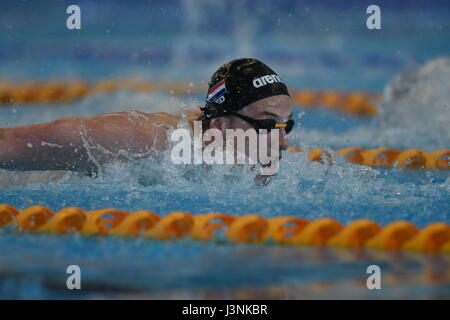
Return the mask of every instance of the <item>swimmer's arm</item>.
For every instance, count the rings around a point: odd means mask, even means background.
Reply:
[[[56,120],[50,123],[6,128],[0,129],[0,168],[6,169],[29,170],[89,170],[89,162],[86,151],[81,147],[82,141],[80,134],[80,126],[82,119],[78,117],[69,117]]]
[[[166,139],[165,129],[157,124],[142,118],[131,117],[125,112],[119,112],[90,118],[70,117],[59,119],[49,123],[0,129],[0,168],[26,170],[59,170],[90,171],[102,164],[115,159],[120,159],[126,156],[139,158],[154,155],[150,152],[163,150]]]

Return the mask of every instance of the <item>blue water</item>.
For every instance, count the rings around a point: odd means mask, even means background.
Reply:
[[[65,27],[65,9],[69,3],[44,1],[37,3],[5,1],[0,16],[0,77],[9,80],[78,78],[94,81],[107,78],[120,79],[133,76],[160,81],[205,81],[220,64],[235,57],[252,56],[261,59],[275,69],[292,88],[308,88],[382,91],[396,74],[441,56],[450,56],[449,4],[444,1],[381,1],[382,31],[368,31],[365,26],[367,1],[353,1],[337,4],[331,1],[259,1],[257,7],[250,1],[232,3],[179,1],[139,1],[79,2],[82,12],[82,31],[68,31]],[[224,243],[201,243],[190,240],[162,242],[139,239],[19,234],[9,228],[0,231],[0,298],[98,298],[121,297],[170,298],[346,298],[449,298],[449,257],[381,253],[265,245],[236,245]],[[396,220],[407,220],[421,227],[436,221],[450,222],[450,180],[448,171],[404,171],[397,169],[376,169],[349,164],[335,154],[337,164],[331,166],[311,162],[301,154],[287,154],[283,159],[280,172],[267,186],[255,186],[253,172],[247,167],[216,166],[210,169],[201,166],[181,167],[171,163],[168,152],[162,159],[108,165],[96,179],[70,173],[58,182],[8,186],[0,189],[0,203],[7,203],[21,209],[38,203],[55,210],[75,205],[87,210],[109,207],[131,211],[149,209],[163,215],[176,209],[198,214],[213,211],[234,214],[257,213],[265,217],[293,215],[309,219],[331,217],[344,224],[359,218],[369,218],[383,225]],[[420,100],[412,94],[397,103],[383,102],[383,118],[359,119],[321,109],[296,109],[294,116],[299,124],[290,135],[291,145],[334,149],[350,146],[367,147],[420,148],[426,151],[449,149],[450,100],[445,82],[432,79],[422,85]],[[40,123],[71,115],[91,116],[108,112],[128,110],[179,112],[183,105],[193,109],[202,103],[203,95],[175,96],[169,93],[138,93],[123,91],[111,94],[97,94],[71,104],[35,106],[14,105],[0,109],[0,127]],[[376,293],[365,288],[367,265],[380,264],[383,274],[383,289]],[[82,270],[82,291],[74,293],[65,289],[66,266],[78,264]],[[429,115],[416,111],[427,104]],[[5,177],[14,178],[14,173],[3,173]],[[392,124],[398,112],[402,118]],[[442,122],[433,121],[436,114]]]

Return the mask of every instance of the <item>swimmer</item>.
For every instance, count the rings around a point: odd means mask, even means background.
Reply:
[[[65,170],[82,172],[91,175],[108,162],[155,157],[168,147],[167,129],[176,128],[178,122],[182,119],[181,115],[173,115],[166,113],[146,113],[139,111],[125,111],[92,117],[68,117],[59,119],[49,123],[7,128],[0,129],[0,168],[11,170]],[[201,120],[203,130],[211,128],[220,130],[225,137],[225,129],[268,129],[270,138],[270,129],[279,129],[279,145],[280,153],[288,147],[286,136],[293,127],[291,100],[287,87],[276,73],[265,64],[255,59],[241,58],[229,62],[223,65],[212,75],[204,107],[189,113],[187,119],[192,126],[194,120]]]

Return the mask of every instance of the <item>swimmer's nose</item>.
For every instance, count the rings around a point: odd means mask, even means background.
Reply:
[[[279,146],[280,150],[287,150],[289,146],[289,143],[287,139],[285,130],[283,127],[280,131],[279,138]]]

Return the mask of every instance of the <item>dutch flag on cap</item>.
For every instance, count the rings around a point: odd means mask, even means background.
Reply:
[[[226,89],[225,82],[226,81],[222,80],[219,82],[208,91],[208,95],[206,101],[208,102],[212,102],[216,100],[221,96],[226,93]]]

